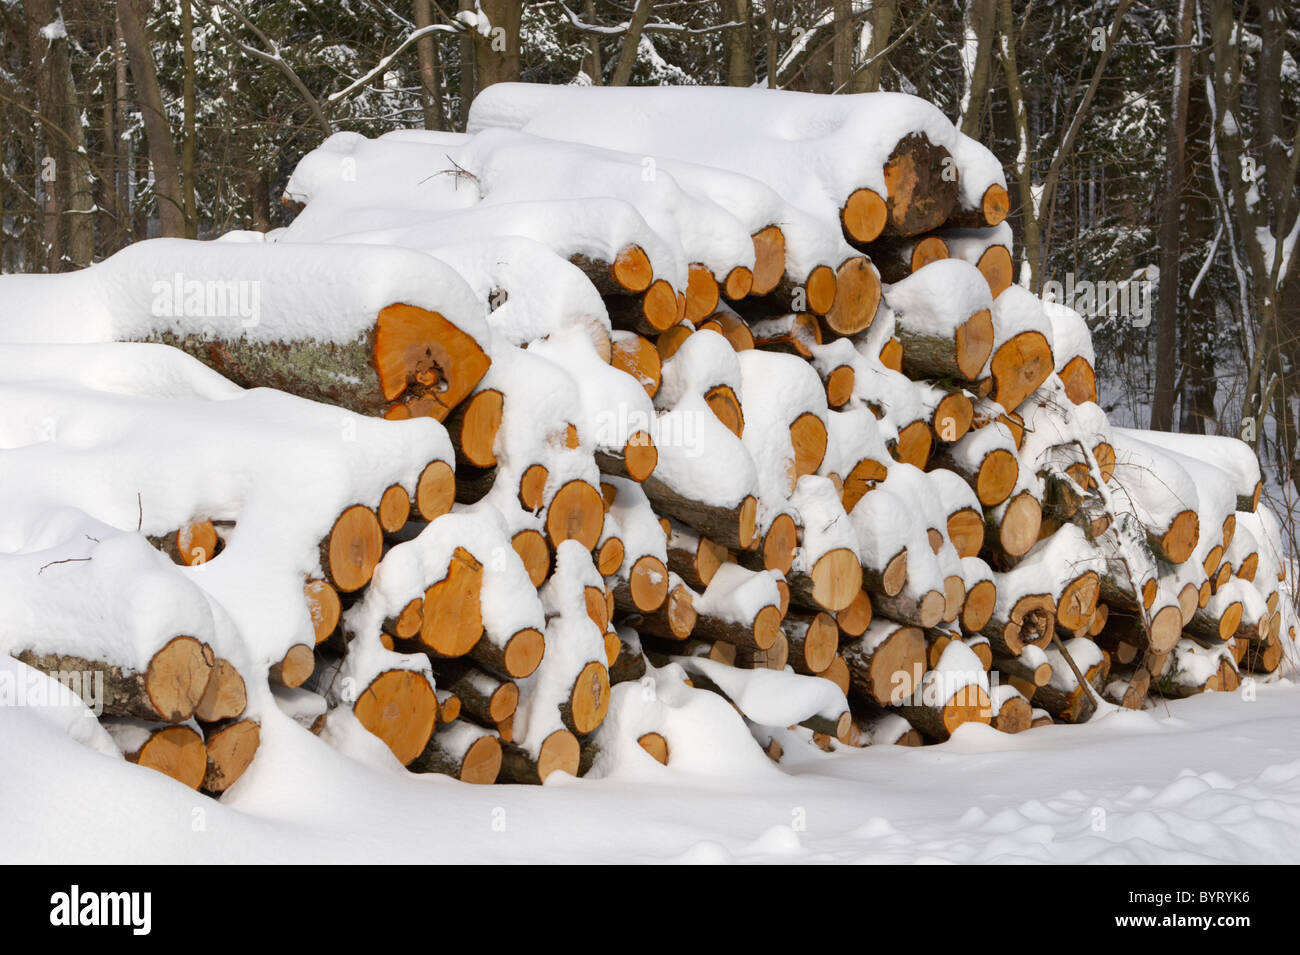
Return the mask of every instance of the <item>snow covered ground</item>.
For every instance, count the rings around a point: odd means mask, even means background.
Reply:
[[[627,760],[607,779],[558,778],[544,787],[472,787],[440,776],[407,774],[380,743],[348,718],[330,725],[335,748],[285,719],[264,736],[264,753],[219,804],[153,772],[95,753],[30,707],[0,706],[0,856],[5,862],[473,862],[1103,862],[1107,863],[1294,862],[1300,858],[1300,687],[1285,681],[1243,693],[1206,694],[1144,712],[1115,710],[1081,726],[1055,725],[1012,736],[978,725],[963,725],[949,743],[920,749],[880,746],[831,754],[788,751],[780,769],[757,753],[748,761],[704,745],[681,761],[690,771]],[[730,713],[701,691],[697,722],[721,730]]]

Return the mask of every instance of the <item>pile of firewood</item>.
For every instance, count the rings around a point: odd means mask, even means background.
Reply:
[[[1092,345],[1082,317],[1014,286],[1006,184],[988,152],[932,120],[861,156],[863,186],[819,192],[834,218],[786,196],[736,148],[734,164],[656,126],[651,115],[644,135],[673,141],[644,191],[603,190],[612,163],[640,169],[642,143],[564,143],[570,183],[525,178],[557,144],[527,125],[477,169],[453,159],[454,175],[486,182],[517,168],[512,201],[568,203],[589,213],[602,200],[639,215],[598,215],[605,244],[520,239],[506,205],[473,204],[453,216],[483,248],[560,261],[609,315],[578,315],[567,325],[503,332],[505,306],[546,296],[530,271],[466,275],[492,331],[484,335],[435,301],[388,301],[351,345],[321,343],[306,329],[268,344],[234,331],[168,326],[116,337],[174,345],[243,387],[268,386],[361,415],[446,428],[398,463],[369,456],[363,439],[348,459],[370,474],[371,497],[335,503],[298,529],[317,562],[300,587],[315,643],[294,643],[263,672],[244,671],[195,634],[173,633],[145,665],[112,664],[106,721],[127,756],[215,795],[237,780],[258,749],[258,721],[245,712],[251,681],[269,681],[277,705],[316,733],[345,708],[413,771],[445,773],[469,782],[540,782],[556,770],[581,775],[625,732],[658,762],[671,764],[674,738],[663,726],[602,725],[621,683],[649,689],[662,671],[731,700],[773,760],[800,740],[822,747],[941,742],[966,721],[1014,733],[1045,723],[1086,721],[1104,700],[1125,707],[1238,686],[1243,673],[1273,674],[1294,631],[1278,584],[1285,576],[1275,519],[1260,505],[1260,471],[1248,447],[1233,440],[1112,429],[1096,400]],[[179,565],[232,562],[243,515],[203,513],[197,492],[189,519],[148,539]],[[750,699],[764,692],[811,700],[790,726],[767,726]],[[491,104],[474,107],[480,131],[455,143],[468,156],[494,135]],[[681,222],[722,222],[704,243],[689,229],[656,228],[668,207]],[[20,652],[24,662],[51,672],[71,666],[68,655]],[[583,90],[594,123],[624,102]],[[239,253],[270,256],[292,246],[293,227],[274,245],[240,244]],[[305,223],[323,197],[289,185]],[[844,98],[870,122],[876,95]],[[754,683],[757,671],[782,671],[782,681]],[[333,139],[301,167],[330,158]],[[483,94],[510,103],[509,87]]]

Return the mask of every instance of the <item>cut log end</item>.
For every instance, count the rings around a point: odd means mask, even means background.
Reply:
[[[1195,511],[1188,509],[1180,512],[1175,516],[1168,529],[1160,538],[1160,547],[1165,556],[1173,563],[1180,564],[1188,560],[1195,550],[1200,535],[1199,517]]]
[[[835,274],[836,288],[833,304],[825,314],[825,323],[832,331],[845,336],[857,334],[871,325],[881,300],[882,293],[880,277],[866,256],[855,256],[848,259],[838,267]]]
[[[771,225],[754,234],[752,240],[755,258],[750,295],[767,295],[775,289],[784,275],[786,260],[786,246],[784,234],[779,226]]]
[[[368,584],[383,553],[383,530],[374,511],[362,505],[355,505],[346,509],[335,522],[330,532],[325,550],[325,569],[327,577],[338,590],[349,593],[358,590]]]
[[[194,712],[204,695],[214,668],[213,663],[198,640],[188,636],[179,636],[172,639],[153,656],[147,667],[144,680],[145,690],[149,703],[160,718],[168,722],[179,722],[189,718]]]
[[[868,188],[860,188],[850,194],[841,212],[841,220],[844,231],[851,240],[860,243],[870,243],[880,236],[888,220],[889,212],[887,203],[877,192]]]
[[[341,614],[341,604],[337,590],[325,580],[309,579],[304,586],[304,594],[317,645],[327,640],[337,627]]]
[[[198,790],[204,781],[207,765],[206,749],[202,737],[193,729],[187,726],[169,726],[152,733],[140,749],[132,754],[127,754],[127,758],[135,763],[166,775],[192,789]]]
[[[438,705],[435,693],[423,673],[397,668],[382,673],[362,692],[353,707],[354,715],[367,730],[384,742],[403,765],[409,764],[424,750],[434,729]]]
[[[579,541],[589,552],[597,546],[604,521],[604,507],[602,495],[595,487],[583,480],[572,480],[558,490],[548,507],[545,522],[548,537],[555,548],[565,540],[573,539]]]
[[[373,360],[386,401],[395,402],[400,397],[409,405],[415,400],[422,412],[442,421],[468,395],[487,371],[491,361],[476,340],[438,313],[398,302],[381,310],[376,321]]]
[[[243,719],[217,728],[207,734],[205,745],[206,764],[201,786],[202,790],[215,795],[224,792],[240,778],[251,764],[260,745],[260,726],[255,720]]]

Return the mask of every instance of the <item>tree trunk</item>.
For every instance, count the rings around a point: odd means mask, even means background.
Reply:
[[[615,86],[624,86],[628,83],[636,59],[637,51],[644,26],[648,20],[654,0],[638,0],[624,40],[610,85]]]
[[[1152,430],[1172,430],[1175,381],[1178,371],[1176,352],[1180,305],[1179,284],[1180,235],[1185,154],[1185,142],[1189,97],[1193,0],[1180,0],[1180,21],[1172,106],[1166,154],[1165,185],[1161,225],[1156,354],[1156,377],[1150,423]]]
[[[181,41],[184,76],[183,81],[183,105],[184,117],[181,181],[186,238],[197,238],[195,159],[196,132],[195,127],[195,70],[193,36],[192,0],[181,0]]]
[[[417,50],[421,88],[421,99],[425,130],[442,130],[445,126],[443,115],[441,81],[439,74],[438,52],[435,36],[429,35],[417,40]],[[432,25],[430,0],[413,0],[413,22],[418,30]]]
[[[488,16],[492,26],[490,34],[486,37],[475,33],[474,42],[476,70],[475,90],[479,92],[491,85],[502,82],[518,82],[521,74],[520,37],[522,10],[522,0],[481,0],[483,12]]]
[[[750,0],[728,0],[728,4],[724,8],[724,19],[743,23],[743,25],[726,31],[727,71],[727,86],[748,87],[753,84],[754,74],[751,38],[751,17]]]
[[[178,166],[175,147],[163,102],[156,69],[150,47],[147,29],[147,0],[118,0],[118,14],[130,62],[137,101],[141,109],[155,181],[159,222],[162,235],[168,237],[185,237],[186,221],[182,202]]]

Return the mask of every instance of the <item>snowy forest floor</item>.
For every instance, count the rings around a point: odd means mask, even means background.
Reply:
[[[761,756],[743,765],[720,759],[711,773],[707,742],[687,763],[693,771],[625,765],[607,779],[566,779],[541,787],[473,787],[434,775],[409,775],[353,720],[330,726],[333,746],[287,720],[263,737],[267,751],[219,804],[164,777],[97,754],[21,707],[0,707],[1,854],[6,862],[150,862],[492,863],[513,862],[1102,862],[1106,863],[1295,862],[1300,852],[1300,686],[1284,681],[1243,692],[1205,694],[1144,712],[1113,710],[1084,725],[1052,725],[1014,736],[968,723],[948,743],[919,749],[880,746],[831,754],[787,752],[780,770]]]

